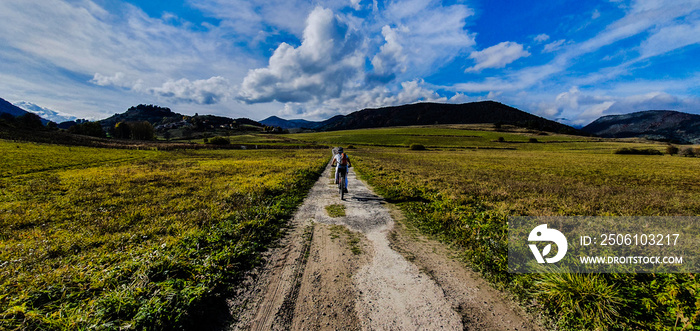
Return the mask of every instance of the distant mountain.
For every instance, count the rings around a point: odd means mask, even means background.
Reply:
[[[507,124],[545,131],[568,133],[582,133],[582,132],[566,125],[539,117],[506,105],[491,101],[484,101],[461,104],[421,103],[400,106],[361,110],[336,119],[325,125],[317,128],[321,130],[337,130],[415,125],[457,124],[498,123]]]
[[[618,138],[639,137],[655,140],[668,141],[683,144],[700,144],[700,115],[690,114],[676,111],[658,110],[650,110],[621,115],[614,115],[604,116],[585,126],[581,130],[602,137]]]
[[[1,98],[0,99],[0,113],[8,113],[16,117],[21,116],[28,113],[26,110],[20,108]]]
[[[312,129],[327,125],[343,117],[343,115],[338,115],[336,116],[324,121],[310,121],[301,119],[287,120],[280,118],[276,116],[271,116],[259,122],[267,126],[278,127],[284,129],[295,129],[299,128]]]
[[[23,101],[15,104],[17,106],[23,109],[34,113],[38,115],[44,119],[58,123],[73,121],[77,120],[78,118],[74,116],[59,112],[46,108],[37,105],[30,102]]]
[[[222,134],[229,131],[244,130],[263,130],[263,125],[258,122],[245,118],[240,118],[234,119],[226,117],[210,115],[200,115],[190,116],[177,113],[168,108],[154,105],[141,105],[129,108],[126,112],[114,115],[99,121],[103,128],[108,132],[113,129],[116,124],[120,122],[139,122],[146,121],[153,125],[156,131],[162,133],[174,130],[178,130],[187,137],[192,136],[196,136],[200,133],[207,132],[217,132],[221,131]],[[182,130],[186,131],[184,134]]]
[[[301,119],[287,120],[280,118],[276,116],[271,116],[259,122],[267,126],[280,127],[283,129],[304,128],[313,128],[317,126],[317,122],[314,122]]]

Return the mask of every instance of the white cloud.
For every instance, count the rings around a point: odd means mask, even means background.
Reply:
[[[692,23],[665,27],[661,28],[650,36],[641,46],[641,58],[647,58],[666,53],[690,45],[700,43],[700,20]]]
[[[498,97],[504,93],[501,91],[497,92],[491,91],[487,94],[487,99],[492,100],[496,99]]]
[[[426,87],[423,80],[404,81],[396,89],[390,89],[384,86],[378,86],[369,90],[362,90],[346,91],[342,97],[325,101],[319,108],[332,111],[336,113],[345,113],[359,109],[401,105],[424,101],[427,102],[448,102],[447,98],[440,95],[431,89]]]
[[[107,3],[95,0],[6,0],[0,2],[0,60],[1,75],[7,83],[0,87],[0,94],[15,100],[29,100],[71,111],[81,117],[100,117],[124,110],[135,103],[150,102],[178,102],[178,111],[206,111],[235,112],[240,109],[277,110],[283,106],[279,102],[310,102],[303,107],[311,109],[327,101],[368,93],[388,98],[403,91],[401,83],[418,81],[472,48],[475,37],[464,28],[473,11],[463,4],[445,5],[436,0],[397,0],[382,4],[361,0],[338,1],[273,0],[267,1],[227,0],[186,0],[187,4],[202,11],[208,22],[196,25],[167,12],[152,18],[137,7],[121,1]],[[307,20],[317,4],[332,11],[336,25],[324,30],[319,24],[307,34]],[[388,94],[376,94],[377,81],[372,82],[372,76],[382,78]],[[275,52],[268,60],[259,56],[271,47]],[[10,62],[24,63],[10,71]],[[240,104],[239,99],[264,105]],[[279,39],[290,40],[287,44],[275,44]],[[215,81],[214,77],[224,78],[228,82]],[[321,44],[310,44],[317,39]]]
[[[148,90],[151,93],[177,103],[191,103],[207,105],[219,103],[227,98],[231,93],[231,87],[229,81],[222,77],[217,76],[204,80],[200,80],[190,81],[184,78],[176,81],[170,80],[165,83],[160,87],[156,88],[152,88]]]
[[[561,47],[565,42],[565,40],[563,39],[546,44],[544,47],[542,52],[544,53],[548,53],[553,52],[560,49]]]
[[[599,33],[582,42],[555,41],[546,47],[546,51],[560,50],[553,60],[545,64],[507,72],[501,75],[494,75],[478,80],[442,87],[458,92],[482,93],[492,91],[510,92],[535,89],[539,90],[549,87],[556,87],[564,83],[570,85],[588,85],[608,83],[614,88],[616,79],[623,75],[630,74],[630,67],[645,57],[655,55],[654,48],[664,53],[694,42],[698,33],[693,33],[698,20],[693,20],[693,13],[700,11],[700,2],[691,0],[681,0],[671,3],[652,0],[636,0],[629,6],[624,6],[625,16],[609,25]],[[583,55],[598,51],[602,48],[634,36],[642,36],[646,33],[650,34],[649,41],[643,43],[637,48],[626,46],[626,50],[642,50],[642,55],[627,61],[614,68],[608,64],[584,77],[561,75]],[[536,105],[538,110],[549,109],[551,114],[551,107],[540,106],[540,102],[530,101],[529,104]],[[656,89],[660,86],[668,86],[668,81],[657,82]],[[630,53],[615,55],[622,58],[629,58]],[[467,70],[476,71],[478,64]],[[542,98],[548,98],[547,93]],[[496,60],[499,55],[494,55]],[[688,33],[684,37],[683,32]]]
[[[406,71],[406,64],[407,56],[403,53],[403,48],[400,41],[399,32],[408,32],[407,28],[399,29],[393,29],[387,25],[382,28],[382,34],[386,42],[380,49],[380,52],[373,57],[371,62],[376,73],[380,75],[391,74]]]
[[[534,42],[535,41],[539,43],[544,42],[550,39],[550,36],[546,34],[539,34],[534,38]]]
[[[258,2],[246,0],[187,0],[192,6],[215,18],[222,20],[219,27],[226,31],[231,31],[230,36],[247,42],[263,34],[263,38],[272,33],[268,28],[272,30],[280,30],[297,35],[302,33],[304,26],[304,20],[308,12],[313,8],[311,2],[300,0],[271,0]]]
[[[645,94],[635,95],[619,98],[616,101],[606,112],[606,114],[618,114],[649,110],[674,110],[693,113],[697,114],[700,107],[700,98],[692,97],[685,98],[671,95],[665,92],[651,92]]]
[[[349,0],[350,2],[351,7],[356,10],[360,10],[361,9],[361,5],[360,4],[361,0]]]
[[[340,97],[325,100],[317,104],[307,103],[287,102],[277,114],[281,116],[292,117],[300,117],[318,120],[326,119],[338,114],[346,114],[356,110],[408,104],[419,102],[466,102],[469,98],[462,94],[457,94],[449,99],[440,95],[428,87],[424,81],[421,80],[403,81],[398,88],[391,89],[385,86],[376,86],[371,89],[365,89],[345,90]]]
[[[272,101],[298,103],[310,102],[307,108],[322,104],[326,107],[341,109],[351,109],[357,105],[377,105],[375,100],[394,101],[390,94],[395,93],[395,100],[417,100],[439,97],[435,92],[417,88],[419,78],[448,62],[463,50],[473,45],[473,38],[463,28],[467,17],[473,13],[467,7],[460,5],[445,7],[434,1],[402,1],[392,3],[384,10],[361,19],[357,17],[334,13],[330,8],[317,7],[309,14],[299,47],[283,43],[278,46],[269,60],[267,67],[250,70],[241,86],[239,99],[249,103],[259,103]],[[343,107],[334,103],[339,100],[353,99],[365,101],[352,102]],[[382,39],[378,44],[375,34],[381,32]],[[364,65],[368,58],[371,64],[369,69]],[[378,83],[390,85],[379,89]]]
[[[598,19],[601,15],[600,11],[597,9],[592,13],[591,18],[593,20]]]
[[[477,64],[469,68],[465,71],[478,71],[489,68],[502,68],[511,63],[523,57],[526,57],[530,55],[529,51],[524,50],[523,45],[513,42],[506,41],[508,42],[503,42],[480,51],[475,51],[470,54],[469,58],[474,60]]]
[[[402,75],[398,75],[399,81],[416,79],[432,73],[437,69],[452,61],[455,57],[466,51],[470,50],[475,44],[475,35],[468,32],[465,28],[467,18],[475,14],[473,10],[464,5],[459,4],[443,6],[440,0],[405,0],[390,2],[385,11],[378,13],[373,19],[381,26],[401,27],[396,30],[406,58],[407,71]]]
[[[222,76],[234,78],[243,77],[252,61],[249,53],[237,50],[235,44],[222,37],[221,30],[216,28],[196,29],[169,14],[159,18],[152,18],[136,7],[118,2],[109,5],[109,12],[91,0],[7,0],[0,3],[0,61],[12,60],[21,65],[1,67],[6,80],[13,83],[0,87],[0,94],[18,100],[28,100],[57,109],[67,109],[76,116],[101,118],[117,112],[121,112],[137,103],[164,100],[148,93],[150,87],[154,91],[163,91],[163,82],[175,81],[181,78]],[[189,99],[203,101],[207,98],[194,97]],[[177,109],[184,112],[190,106]]]
[[[657,91],[639,94],[621,95],[608,94],[609,91],[582,91],[574,85],[568,91],[557,94],[553,100],[533,103],[532,107],[536,113],[552,118],[567,118],[567,124],[578,125],[585,125],[602,116],[635,112],[649,110],[674,110],[695,113],[700,109],[700,99],[692,97],[681,98],[664,92]]]
[[[118,72],[111,76],[107,76],[100,73],[96,73],[90,81],[92,83],[101,86],[112,86],[133,89],[138,90],[142,87],[143,81],[141,80],[132,80],[127,78],[125,74],[121,72]]]
[[[299,102],[316,101],[339,96],[344,86],[357,77],[363,70],[364,61],[359,50],[361,45],[358,36],[330,10],[318,7],[309,15],[303,37],[302,44],[296,48],[286,43],[280,44],[270,59],[268,67],[250,70],[243,82],[240,92],[240,99],[250,103],[267,102],[274,100],[282,102]]]

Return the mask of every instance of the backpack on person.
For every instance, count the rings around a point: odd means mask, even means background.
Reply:
[[[342,166],[347,167],[348,163],[348,159],[347,154],[343,152],[341,155],[340,162],[338,163]]]

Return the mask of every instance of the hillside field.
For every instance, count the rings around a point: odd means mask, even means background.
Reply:
[[[106,329],[135,328],[166,329],[186,327],[197,321],[211,299],[233,288],[244,272],[256,265],[260,253],[279,236],[289,218],[327,162],[327,150],[270,150],[240,151],[224,150],[159,152],[47,145],[0,140],[0,246],[0,329]]]
[[[319,143],[355,147],[347,150],[357,171],[375,190],[404,211],[410,225],[458,247],[467,263],[497,285],[516,295],[536,314],[547,313],[552,328],[572,330],[591,329],[691,329],[700,327],[700,286],[694,274],[542,274],[521,275],[507,273],[507,216],[635,215],[640,216],[700,215],[700,159],[675,155],[616,155],[615,151],[622,148],[655,149],[663,153],[666,145],[635,140],[608,140],[516,130],[505,132],[482,126],[454,126],[450,127],[418,127],[360,130],[292,135],[297,139]],[[421,144],[428,149],[419,151],[409,149],[412,144]]]

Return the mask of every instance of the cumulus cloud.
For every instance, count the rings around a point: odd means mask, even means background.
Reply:
[[[190,103],[208,105],[218,103],[227,98],[231,91],[231,84],[223,77],[216,76],[205,80],[197,80],[193,81],[183,78],[179,80],[169,80],[160,87],[148,89],[150,93],[167,99],[173,102],[180,103]]]
[[[420,102],[466,102],[469,98],[462,94],[458,94],[449,99],[439,94],[432,89],[422,80],[404,81],[395,88],[390,88],[385,85],[376,86],[369,89],[359,89],[347,90],[339,97],[325,100],[316,104],[291,102],[285,103],[283,109],[278,112],[279,116],[298,117],[320,120],[339,114],[345,114],[359,109],[385,107]]]
[[[523,45],[513,42],[506,41],[508,42],[503,42],[480,51],[475,51],[470,54],[469,58],[474,60],[477,64],[469,68],[465,71],[478,71],[489,68],[502,68],[511,63],[523,57],[529,56],[531,54],[526,50],[524,50]]]
[[[407,104],[424,101],[437,102],[448,102],[447,98],[440,95],[426,85],[426,83],[421,79],[402,82],[399,87],[392,89],[385,86],[377,86],[368,90],[358,90],[348,91],[340,98],[325,101],[319,108],[336,113],[345,113],[359,109],[380,107]]]
[[[343,87],[363,70],[364,60],[358,49],[361,45],[359,37],[329,9],[317,7],[310,13],[300,46],[296,48],[286,43],[280,44],[269,60],[268,67],[251,70],[242,82],[239,99],[249,103],[277,101],[282,102],[304,102],[339,97]]]
[[[375,87],[378,83],[394,85],[388,89],[398,93],[413,86],[400,83],[415,81],[456,56],[462,49],[471,47],[474,39],[463,28],[466,18],[472,14],[467,7],[460,5],[445,7],[431,1],[391,2],[382,13],[374,13],[362,19],[344,14],[337,14],[329,8],[317,7],[310,12],[301,39],[301,44],[295,47],[287,43],[282,43],[276,47],[266,67],[250,70],[241,84],[238,98],[246,103],[281,102],[303,103],[308,102],[319,104],[329,100],[346,98],[349,94],[355,96],[371,90],[370,95],[376,95]],[[377,43],[374,33],[381,32],[381,43]],[[371,67],[365,66],[368,59]]]
[[[671,95],[665,92],[651,92],[645,94],[629,96],[617,99],[616,102],[607,109],[606,114],[617,114],[648,110],[674,110],[693,113],[697,114],[700,107],[700,99],[696,98],[685,98]]]
[[[585,92],[574,86],[567,91],[557,94],[552,102],[541,102],[533,106],[536,112],[550,118],[561,117],[566,118],[568,124],[579,125],[585,125],[602,116],[635,112],[649,110],[675,110],[696,113],[700,105],[700,98],[682,98],[658,91],[640,94],[635,94],[624,96],[613,96],[598,92]]]
[[[403,47],[400,42],[399,32],[408,32],[407,28],[399,29],[393,29],[387,25],[382,28],[382,34],[386,42],[380,49],[380,52],[374,56],[371,62],[376,73],[380,75],[391,74],[398,72],[406,72],[406,61],[407,57],[403,51]]]

